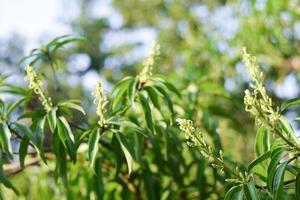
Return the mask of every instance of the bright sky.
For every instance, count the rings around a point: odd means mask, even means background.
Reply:
[[[58,0],[0,0],[0,37],[3,38],[9,37],[10,34],[15,33],[19,33],[24,36],[28,39],[36,39],[42,34],[46,33],[50,35],[55,35],[70,32],[68,26],[64,25],[62,21],[59,21],[59,17],[62,13],[62,1]]]

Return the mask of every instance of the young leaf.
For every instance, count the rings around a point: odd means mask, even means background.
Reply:
[[[128,174],[130,175],[132,171],[133,163],[133,158],[130,151],[129,145],[126,140],[126,139],[123,135],[118,133],[119,132],[115,132],[115,135],[119,142],[126,159],[128,168]]]
[[[224,200],[243,200],[243,191],[241,186],[235,186],[231,188],[230,189],[226,194],[224,198]]]
[[[245,196],[247,200],[258,200],[259,198],[256,191],[254,182],[250,181],[252,182],[249,182],[243,185],[243,189]]]
[[[282,111],[291,106],[300,104],[300,98],[294,98],[296,99],[292,99],[285,102],[281,105],[281,111]]]
[[[272,190],[274,195],[274,199],[284,199],[284,197],[282,197],[283,193],[283,187],[284,175],[286,167],[288,163],[287,161],[282,163],[281,163],[277,169],[275,173],[275,174],[273,182],[273,186]]]
[[[99,147],[100,133],[98,127],[96,130],[96,128],[90,132],[90,135],[88,143],[88,151],[89,159],[91,164],[90,165],[93,170],[95,167],[95,162],[97,154]]]
[[[5,122],[1,122],[0,125],[0,141],[3,151],[8,155],[10,159],[13,159],[13,154],[10,141],[11,134],[9,129],[6,123]]]
[[[50,110],[47,114],[47,117],[49,126],[52,133],[54,132],[57,124],[56,109],[54,109]]]
[[[151,110],[147,100],[145,96],[144,96],[141,92],[139,96],[143,111],[144,111],[144,113],[147,125],[151,132],[154,133],[154,127],[152,117]]]

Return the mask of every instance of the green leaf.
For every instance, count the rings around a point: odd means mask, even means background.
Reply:
[[[128,174],[130,175],[132,171],[133,163],[133,159],[132,155],[130,151],[129,145],[126,139],[123,135],[118,133],[119,132],[115,132],[115,135],[119,142],[122,150],[125,156],[127,162],[128,170]]]
[[[245,184],[243,184],[243,189],[245,196],[247,200],[258,200],[259,198],[256,191],[254,182],[252,181],[250,182],[249,182]]]
[[[135,95],[138,81],[137,79],[133,79],[129,84],[128,91],[128,96],[132,105],[134,102]]]
[[[8,93],[18,95],[24,96],[28,96],[28,94],[32,93],[28,90],[18,86],[10,84],[4,84],[1,86],[4,86],[4,88],[1,88],[0,91],[2,93]]]
[[[272,193],[273,187],[273,182],[275,174],[277,167],[277,166],[282,158],[286,155],[286,152],[281,148],[276,148],[272,153],[271,157],[271,161],[268,168],[267,184],[269,191],[271,191]]]
[[[243,200],[243,191],[241,186],[235,186],[231,188],[230,189],[226,194],[224,198],[224,200]]]
[[[13,154],[10,141],[11,135],[10,131],[6,123],[5,122],[1,122],[0,125],[0,140],[1,146],[3,150],[8,156],[11,159],[13,159]]]
[[[130,83],[128,82],[134,78],[130,76],[128,76],[124,78],[116,83],[114,87],[111,92],[112,95],[116,90],[120,90],[125,87],[128,86],[126,85]]]
[[[83,108],[79,105],[72,102],[64,101],[65,102],[61,102],[57,105],[60,107],[61,107],[77,110],[81,112],[81,113],[85,115],[85,112]]]
[[[43,117],[41,120],[35,122],[36,129],[36,133],[34,134],[31,129],[24,125],[20,123],[14,123],[17,128],[25,135],[34,146],[44,163],[47,163],[46,160],[44,153],[43,146],[43,127],[45,121]]]
[[[274,179],[272,184],[273,188],[272,188],[274,199],[278,200],[280,199],[284,199],[283,194],[283,185],[285,170],[288,163],[287,161],[282,163],[281,163],[277,169],[275,173]]]
[[[159,110],[161,110],[161,108],[160,103],[158,98],[159,96],[159,94],[155,88],[150,86],[147,86],[143,88],[148,94],[149,97],[154,106],[155,107]]]
[[[151,110],[147,100],[145,96],[141,93],[140,93],[139,97],[145,117],[147,125],[151,132],[154,133],[154,127],[152,117]]]
[[[70,156],[74,163],[76,162],[76,149],[74,141],[74,138],[70,127],[67,121],[64,117],[60,116],[58,121],[57,124],[58,131],[58,135],[65,148],[67,148]]]
[[[117,109],[117,107],[122,100],[124,99],[124,95],[126,95],[127,87],[123,87],[119,90],[118,91],[118,92],[115,97],[111,98],[113,99],[112,104],[112,109],[115,110]]]
[[[57,124],[56,109],[54,109],[56,108],[52,109],[47,113],[47,117],[49,126],[52,133],[54,132]]]
[[[173,120],[175,113],[174,114],[173,104],[168,94],[162,87],[156,86],[155,87],[163,96],[165,101],[166,101],[168,108],[172,115],[172,120],[171,122],[175,121]]]
[[[7,111],[6,117],[9,119],[11,115],[11,114],[18,106],[24,102],[25,98],[22,98],[16,102],[9,105]]]
[[[296,177],[295,185],[296,185],[295,189],[296,197],[297,200],[300,200],[300,171]]]
[[[0,150],[0,182],[5,185],[5,187],[12,189],[18,196],[19,194],[19,192],[17,188],[5,177],[3,167],[3,160],[2,153]]]
[[[94,181],[94,189],[97,195],[97,199],[102,200],[105,193],[106,192],[104,188],[103,177],[102,173],[102,169],[101,167],[97,167],[95,170]],[[98,157],[95,162],[96,164],[96,166],[100,166],[100,158]]]
[[[259,156],[265,153],[270,150],[270,141],[269,137],[270,133],[269,133],[267,128],[263,126],[261,126],[258,130],[256,136],[255,146],[256,156]]]
[[[286,117],[282,116],[279,119],[279,125],[281,129],[285,132],[288,137],[289,141],[295,144],[299,143],[298,142],[298,140],[294,131],[291,125]]]
[[[95,167],[95,162],[97,154],[99,147],[100,133],[98,128],[96,129],[95,127],[90,133],[88,144],[88,151],[89,159],[91,164],[90,165],[93,170]]]
[[[67,175],[67,165],[66,152],[63,144],[60,140],[58,146],[58,154],[56,156],[57,160],[56,165],[57,163],[57,167],[56,167],[59,174],[62,179],[64,185],[66,188],[68,184]]]
[[[291,106],[300,104],[300,98],[294,98],[296,99],[292,99],[285,102],[281,105],[281,111],[282,111]]]
[[[271,152],[269,151],[261,155],[254,160],[249,164],[248,169],[249,172],[257,165],[263,161],[269,158],[271,154]]]
[[[157,77],[151,77],[151,79],[157,86],[161,86],[160,85],[167,88],[169,90],[175,94],[179,97],[181,97],[181,95],[177,88],[172,84],[164,80],[163,78],[159,77],[155,76]]]
[[[29,140],[27,136],[25,135],[24,135],[21,141],[19,151],[19,157],[20,165],[23,169],[24,168],[25,158],[27,154],[29,144]]]

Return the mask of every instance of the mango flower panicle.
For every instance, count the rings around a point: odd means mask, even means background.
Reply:
[[[96,113],[99,118],[98,123],[100,127],[104,127],[104,126],[106,122],[105,116],[104,114],[106,110],[106,108],[105,108],[108,103],[107,98],[104,93],[104,89],[102,84],[100,83],[102,82],[98,82],[95,89],[92,94],[94,97],[94,104],[98,105],[97,106],[96,111]]]
[[[29,89],[33,90],[33,91],[38,97],[44,108],[47,112],[51,110],[53,106],[52,101],[50,97],[47,98],[42,89],[43,84],[41,80],[38,76],[36,72],[32,66],[28,65],[25,68],[25,79],[28,83],[28,85]]]
[[[143,62],[143,69],[139,75],[138,76],[139,81],[142,83],[146,82],[152,75],[153,66],[155,63],[156,58],[160,55],[160,48],[159,44],[155,43],[153,44],[148,56]]]

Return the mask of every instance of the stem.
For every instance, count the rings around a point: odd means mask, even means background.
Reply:
[[[267,186],[255,185],[256,188],[262,190],[268,189],[268,187]],[[291,180],[290,180],[283,183],[284,187],[285,186],[292,183],[296,181],[295,179]]]

